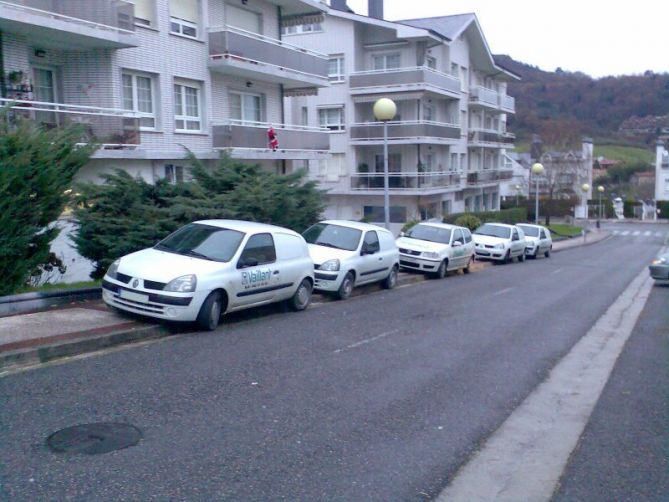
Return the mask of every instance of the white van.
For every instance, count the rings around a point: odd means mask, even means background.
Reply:
[[[473,233],[473,237],[475,244],[475,253],[477,259],[487,259],[509,263],[514,257],[520,262],[525,261],[525,248],[526,244],[524,232],[518,226],[500,223],[486,223],[481,226]]]
[[[315,290],[334,293],[339,299],[349,298],[355,286],[381,281],[383,288],[392,289],[397,283],[399,264],[399,253],[392,233],[383,228],[369,224],[340,220],[329,220],[315,224],[302,234],[308,244],[309,251],[315,266]]]
[[[395,241],[400,250],[400,266],[406,269],[430,273],[439,278],[445,277],[447,271],[462,269],[465,273],[469,273],[470,266],[474,259],[474,244],[471,233],[468,228],[442,223],[433,223],[428,222],[417,224]]]
[[[535,259],[539,256],[542,255],[549,259],[552,248],[552,239],[550,231],[545,226],[530,224],[518,224],[517,226],[522,229],[525,235],[526,242],[525,253],[527,257]]]
[[[125,311],[172,321],[196,321],[201,328],[211,331],[218,326],[221,314],[285,300],[295,310],[305,310],[310,303],[314,283],[313,264],[302,236],[290,230],[270,225],[234,220],[209,220],[195,222],[184,226],[151,248],[133,253],[116,260],[110,267],[103,281],[103,299],[108,306]]]

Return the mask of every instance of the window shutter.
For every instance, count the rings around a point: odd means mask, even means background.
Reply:
[[[153,21],[153,0],[135,0],[134,2],[135,6],[134,11],[134,17],[150,21]]]
[[[170,15],[174,17],[195,23],[197,23],[199,19],[198,4],[198,0],[170,0]]]

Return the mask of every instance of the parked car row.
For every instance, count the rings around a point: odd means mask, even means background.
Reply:
[[[196,322],[202,329],[213,330],[218,326],[222,314],[286,300],[293,310],[299,311],[308,308],[314,289],[343,299],[350,297],[355,286],[378,282],[388,289],[396,287],[400,268],[443,278],[448,271],[462,270],[467,274],[475,258],[508,262],[514,257],[523,262],[526,257],[549,256],[552,244],[548,230],[538,225],[509,225],[494,223],[484,224],[472,234],[467,228],[441,223],[419,223],[396,239],[388,230],[370,224],[338,220],[323,221],[312,226],[301,235],[285,228],[257,223],[228,220],[205,220],[186,225],[152,247],[120,258],[110,266],[103,280],[103,299],[110,307],[124,311],[167,320]]]

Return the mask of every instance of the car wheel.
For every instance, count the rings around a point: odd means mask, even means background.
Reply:
[[[389,274],[382,282],[382,287],[385,289],[393,289],[397,285],[398,279],[398,266],[393,266]]]
[[[539,248],[537,245],[537,249],[536,247],[534,254],[532,255],[532,259],[536,260],[538,257],[539,252]]]
[[[517,258],[517,259],[519,263],[524,262],[526,257],[525,256],[524,252],[522,252]]]
[[[550,258],[551,254],[551,251],[552,247],[550,247],[544,254],[545,258]]]
[[[471,270],[470,269],[474,259],[473,257],[470,257],[466,266],[466,267],[463,268],[463,273],[465,274],[469,274]]]
[[[306,309],[309,305],[311,301],[313,288],[311,281],[308,279],[304,279],[300,284],[295,293],[289,301],[289,306],[292,310],[297,311],[302,311]]]
[[[442,279],[446,276],[447,270],[447,266],[448,262],[447,260],[443,260],[440,264],[436,272],[434,273],[434,277],[438,279]]]
[[[510,263],[511,261],[511,259],[510,250],[507,250],[506,254],[503,260],[503,263],[506,264]]]
[[[211,331],[215,330],[218,326],[222,312],[223,300],[222,294],[216,290],[210,294],[203,303],[198,314],[196,322],[199,327],[204,330]]]
[[[338,290],[336,295],[339,300],[344,300],[350,297],[352,293],[354,286],[354,276],[352,272],[348,272],[344,278]]]

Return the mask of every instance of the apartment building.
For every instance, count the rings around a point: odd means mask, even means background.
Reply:
[[[330,87],[320,91],[317,96],[298,96],[287,99],[293,123],[313,127],[321,126],[330,129],[331,158],[309,163],[310,176],[329,192],[328,217],[383,222],[383,125],[375,120],[372,109],[375,101],[382,97],[392,98],[398,106],[397,116],[388,124],[390,209],[391,223],[397,228],[409,220],[434,218],[453,212],[499,209],[500,182],[511,177],[511,170],[505,162],[505,150],[511,147],[515,137],[506,129],[506,117],[516,109],[514,99],[506,94],[507,82],[517,77],[495,63],[475,15],[471,14],[394,22],[384,21],[382,0],[370,0],[370,17],[354,14],[343,1],[333,0],[323,22],[316,27],[307,18],[294,17],[291,27],[284,27],[284,40],[328,54]]]
[[[166,177],[174,182],[184,177],[184,155],[187,147],[203,160],[216,160],[222,151],[282,172],[292,169],[292,162],[328,158],[329,132],[319,127],[285,126],[284,97],[316,95],[319,88],[328,87],[328,57],[281,40],[281,25],[297,15],[321,19],[326,6],[315,0],[1,0],[0,5],[0,103],[11,106],[14,112],[53,127],[76,122],[83,125],[82,143],[93,140],[102,145],[89,165],[82,170],[81,178],[96,180],[103,171],[119,167],[150,182]],[[269,127],[274,129],[279,145],[270,144]]]
[[[664,140],[660,139],[656,144],[655,187],[655,200],[660,201],[669,201],[669,153],[666,148]]]

